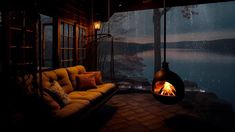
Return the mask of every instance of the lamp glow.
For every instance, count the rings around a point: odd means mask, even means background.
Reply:
[[[95,23],[94,21],[94,28],[95,30],[99,30],[101,27],[101,22],[100,21],[96,21]]]

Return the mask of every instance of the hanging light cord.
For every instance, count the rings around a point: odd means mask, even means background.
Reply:
[[[164,14],[164,59],[163,63],[166,63],[166,9],[165,0],[163,0]]]

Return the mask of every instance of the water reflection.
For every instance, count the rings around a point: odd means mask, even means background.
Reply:
[[[170,61],[193,61],[194,63],[199,62],[210,62],[210,61],[222,63],[224,62],[227,63],[233,61],[235,61],[235,57],[230,55],[214,53],[215,52],[209,52],[205,50],[187,49],[167,49],[167,60]],[[151,52],[152,51],[147,51],[150,52],[150,53],[147,54],[151,54]]]
[[[213,52],[209,52],[204,50],[179,49],[178,49],[167,49],[167,57],[166,59],[169,63],[170,69],[171,69],[182,77],[183,80],[190,80],[196,82],[200,88],[204,89],[207,91],[214,92],[220,97],[230,102],[235,108],[235,99],[234,95],[235,91],[235,78],[233,77],[235,73],[235,55],[230,55],[221,53],[221,54]],[[153,66],[154,62],[154,57],[153,59],[154,54],[153,50],[145,52],[139,53],[138,52],[138,56],[144,57],[144,63],[146,66],[144,70],[144,75],[151,83],[153,76],[154,70]]]

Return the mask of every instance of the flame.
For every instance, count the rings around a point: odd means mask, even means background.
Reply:
[[[172,96],[176,96],[176,90],[174,86],[170,83],[165,81],[159,81],[155,83],[154,93],[161,94],[159,95]]]

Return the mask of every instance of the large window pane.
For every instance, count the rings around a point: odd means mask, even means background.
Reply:
[[[52,25],[47,25],[49,26],[45,26],[44,29],[45,33],[44,31],[45,38],[44,42],[45,46],[44,53],[45,51],[45,67],[52,67],[53,58],[52,60],[53,52],[53,42],[52,44],[53,40],[52,35],[53,34],[53,30]]]
[[[41,49],[42,49],[41,53],[42,61],[42,65],[44,69],[47,68],[52,68],[53,64],[53,28],[52,19],[53,21],[52,17],[41,14],[40,13],[41,22],[42,26],[41,24],[42,31],[41,29],[42,33],[42,39],[41,43],[42,41]],[[28,37],[31,38],[33,37]],[[31,40],[30,42],[32,43]]]
[[[235,11],[235,2],[221,2],[219,3],[195,5],[191,6],[172,7],[167,11],[166,32],[167,36],[166,37],[167,46],[166,53],[166,61],[169,62],[170,69],[180,75],[180,76],[185,82],[187,92],[191,91],[196,91],[210,98],[209,94],[213,94],[218,99],[217,106],[221,100],[225,100],[235,108],[235,92],[233,88],[235,85],[235,81],[233,76],[235,73],[234,66],[235,68],[235,48],[234,44],[235,40],[235,15],[233,15]],[[115,72],[116,78],[122,81],[130,79],[134,79],[135,82],[143,81],[150,83],[150,88],[146,87],[146,90],[150,90],[153,78],[155,65],[154,60],[163,62],[163,50],[161,50],[162,55],[158,56],[154,54],[154,41],[155,39],[157,44],[163,43],[163,20],[162,9],[157,9],[153,10],[146,10],[115,13],[110,20],[110,31],[114,38],[114,56]],[[105,40],[99,43],[99,58],[107,60],[102,64],[108,68],[103,72],[109,74],[111,52],[110,48],[111,41]],[[154,39],[154,29],[162,28],[160,31],[155,30],[156,34]],[[104,27],[103,32],[107,31],[108,27]],[[153,22],[155,17],[155,26]],[[106,52],[106,56],[102,54]]]

